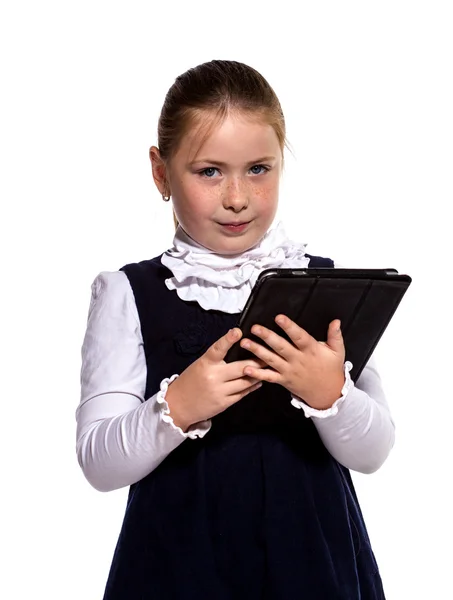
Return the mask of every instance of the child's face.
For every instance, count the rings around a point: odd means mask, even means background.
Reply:
[[[282,165],[282,153],[277,136],[273,128],[261,120],[252,120],[245,115],[231,114],[214,129],[194,157],[193,150],[199,146],[200,132],[195,128],[185,136],[166,173],[175,213],[179,222],[188,235],[200,244],[218,253],[229,255],[244,252],[260,241],[274,220],[278,203],[279,183]],[[227,224],[242,224],[236,228]]]

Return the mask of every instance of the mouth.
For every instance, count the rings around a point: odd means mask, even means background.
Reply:
[[[236,232],[240,232],[244,230],[248,226],[251,221],[247,222],[233,223],[235,222],[229,223],[220,223],[221,226],[226,230]]]

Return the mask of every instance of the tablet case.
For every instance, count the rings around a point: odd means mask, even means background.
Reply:
[[[317,268],[287,269],[267,269],[261,272],[237,324],[243,332],[243,336],[254,340],[261,344],[266,345],[261,339],[250,333],[253,324],[263,325],[289,340],[285,333],[274,321],[276,314],[284,314],[297,323],[317,340],[326,341],[328,324],[335,319],[341,320],[347,360],[352,362],[351,379],[357,380],[389,323],[412,280],[408,275],[399,274],[396,269],[363,269]],[[237,343],[227,352],[226,362],[256,357]]]

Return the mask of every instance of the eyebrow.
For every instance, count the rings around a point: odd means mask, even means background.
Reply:
[[[226,165],[228,164],[220,161],[212,160],[205,158],[207,159],[199,159],[195,160],[190,163],[191,166],[200,163],[206,163],[217,166],[222,167],[228,166]],[[265,156],[267,157],[262,157],[258,159],[248,162],[247,165],[254,165],[275,160],[275,156]]]

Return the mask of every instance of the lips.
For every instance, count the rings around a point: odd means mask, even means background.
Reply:
[[[250,223],[248,222],[233,222],[229,223],[221,223],[221,225],[226,226],[239,226],[244,225]]]
[[[224,224],[220,224],[223,230],[224,231],[234,235],[235,234],[239,234],[247,230],[249,225],[251,221],[247,222],[241,222]]]

